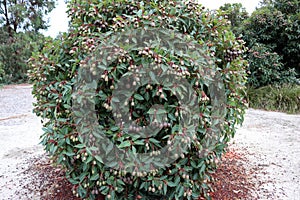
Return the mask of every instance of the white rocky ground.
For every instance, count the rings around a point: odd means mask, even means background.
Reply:
[[[22,198],[14,195],[21,190],[24,178],[22,174],[26,171],[30,163],[27,161],[36,156],[43,154],[43,148],[39,144],[39,137],[42,133],[40,121],[32,112],[32,105],[33,99],[31,93],[31,87],[27,85],[21,86],[11,86],[4,89],[0,89],[0,200],[13,199],[18,199]]]
[[[243,163],[249,171],[249,173],[253,173],[253,178],[258,189],[255,192],[259,199],[300,200],[300,115],[289,115],[281,113],[249,109],[247,112],[244,125],[238,129],[236,136],[230,147],[246,155],[248,163]],[[40,121],[32,112],[32,105],[33,99],[31,95],[31,87],[28,85],[20,85],[16,86],[10,86],[0,90],[0,200],[17,199],[39,199],[39,192],[29,191],[24,191],[23,185],[31,181],[26,172],[33,159],[43,155],[43,150],[39,144],[39,137],[42,133]]]
[[[251,169],[256,173],[252,174],[258,178],[256,184],[258,188],[256,192],[261,199],[296,200],[300,200],[300,115],[292,115],[276,112],[269,112],[258,110],[249,109],[246,114],[244,123],[242,127],[238,129],[236,136],[231,147],[238,151],[247,152],[246,157],[250,162],[245,164],[249,170]]]

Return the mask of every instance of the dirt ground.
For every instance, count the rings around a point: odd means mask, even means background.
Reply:
[[[249,109],[246,114],[245,122],[238,130],[234,139],[231,143],[222,163],[215,177],[216,181],[214,199],[258,199],[299,200],[300,194],[300,115],[288,115],[283,113],[271,112]],[[51,166],[48,159],[39,143],[39,138],[42,133],[42,127],[39,120],[32,112],[32,104],[31,85],[18,85],[1,88],[0,90],[0,200],[31,199],[77,199],[67,192],[71,187],[63,178],[63,172]]]
[[[245,121],[242,127],[239,128],[230,148],[239,153],[243,153],[246,157],[248,161],[243,163],[249,174],[250,172],[257,181],[255,182],[257,190],[256,193],[261,199],[296,200],[300,200],[300,115],[292,115],[276,112],[269,112],[258,110],[249,109],[245,117]]]

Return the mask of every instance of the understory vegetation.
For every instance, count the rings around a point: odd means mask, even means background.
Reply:
[[[262,109],[272,111],[277,111],[284,112],[292,114],[299,114],[300,112],[300,85],[282,84],[284,85],[270,85],[258,88],[249,87],[247,91],[248,95],[249,105],[251,108],[258,109]]]
[[[247,49],[246,58],[249,63],[248,68],[248,98],[250,107],[259,109],[263,109],[293,113],[299,112],[299,101],[300,53],[300,47],[299,43],[300,39],[300,4],[299,0],[263,0],[258,8],[249,16],[242,4],[235,3],[233,4],[226,4],[220,8],[231,22],[232,29],[237,36],[243,38],[246,42]]]

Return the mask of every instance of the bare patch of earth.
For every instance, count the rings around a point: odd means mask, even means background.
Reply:
[[[16,193],[21,190],[24,184],[25,177],[24,173],[30,164],[30,160],[35,157],[44,154],[42,146],[39,145],[39,137],[42,133],[40,120],[32,113],[32,106],[33,98],[31,94],[31,85],[18,85],[16,86],[6,86],[0,90],[0,169],[0,193],[1,199],[22,199],[23,197],[16,196]],[[24,199],[34,198],[34,194],[28,194]],[[29,183],[32,180],[28,180]]]
[[[230,148],[237,153],[243,153],[248,160],[243,162],[248,174],[251,174],[255,182],[256,194],[261,199],[299,200],[300,194],[300,115],[292,115],[276,112],[271,112],[249,109],[246,114],[243,126],[239,128]]]

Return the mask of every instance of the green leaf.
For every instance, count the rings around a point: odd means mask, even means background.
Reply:
[[[118,179],[117,178],[117,182],[120,186],[121,185],[125,186],[126,185],[122,180]]]
[[[133,144],[138,145],[144,145],[144,141],[140,140],[137,140],[133,142],[135,143]]]
[[[167,193],[167,187],[168,185],[167,184],[163,184],[163,187],[164,195],[168,194]]]
[[[171,181],[169,181],[168,180],[167,185],[171,187],[176,187],[177,185],[177,184]]]
[[[134,43],[136,44],[137,43],[137,39],[135,38],[131,38]]]
[[[131,142],[127,140],[123,142],[117,147],[122,148],[123,148],[131,146]]]
[[[87,174],[87,172],[83,172],[85,173],[81,173],[79,177],[80,182],[81,182],[86,178]]]
[[[64,154],[70,157],[75,155],[75,153],[73,152],[65,152]]]
[[[106,154],[107,156],[109,152],[110,153],[114,146],[115,145],[111,142],[109,142],[109,144],[106,149]]]
[[[114,126],[109,129],[114,132],[119,130],[119,127],[118,126]]]
[[[172,120],[172,121],[176,121],[176,120],[175,116],[171,113],[168,113],[168,118]]]
[[[184,186],[183,188],[180,184],[180,189],[178,195],[180,197],[182,197],[184,193]]]
[[[75,185],[79,183],[79,181],[77,181],[72,178],[68,178],[68,182],[69,181],[73,184]]]
[[[141,100],[144,100],[144,97],[139,94],[135,94],[134,97],[135,99],[143,101]]]
[[[155,74],[151,71],[150,70],[149,75],[150,77],[153,82],[158,83],[158,80],[157,82]]]
[[[177,186],[180,182],[180,176],[177,176],[175,179],[175,183]]]
[[[149,141],[155,144],[160,144],[160,141],[157,140],[153,138],[150,138]]]
[[[102,159],[99,155],[96,155],[95,158],[96,160],[103,164],[104,164],[103,160]]]
[[[93,156],[90,155],[86,161],[84,162],[89,163],[93,160]]]
[[[94,175],[90,177],[90,180],[94,181],[99,179],[100,178],[98,173],[96,174],[94,174]]]
[[[149,101],[150,98],[149,93],[150,92],[146,92],[144,96],[147,101]]]
[[[157,115],[166,114],[167,114],[167,111],[164,109],[158,109],[156,112]]]
[[[85,144],[78,144],[73,147],[81,149],[85,147]]]

